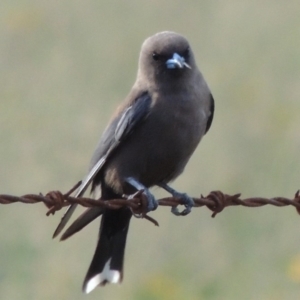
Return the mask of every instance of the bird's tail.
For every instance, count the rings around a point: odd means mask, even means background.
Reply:
[[[95,287],[104,285],[107,283],[121,283],[123,276],[123,267],[124,255],[126,243],[126,239],[130,221],[132,214],[130,209],[126,207],[116,210],[109,209],[105,211],[102,217],[99,238],[95,253],[88,271],[83,284],[83,291],[87,293],[91,292]]]

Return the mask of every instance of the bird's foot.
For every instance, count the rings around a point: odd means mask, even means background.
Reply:
[[[148,203],[147,206],[147,212],[156,210],[158,206],[158,203],[154,196],[150,193],[148,189],[146,189],[142,192],[146,195]]]
[[[126,179],[126,182],[130,184],[131,186],[135,187],[138,191],[134,194],[130,196],[132,198],[137,197],[141,197],[142,201],[144,198],[147,202],[147,206],[144,212],[144,214],[157,209],[158,205],[158,203],[154,196],[151,194],[147,188],[135,179],[131,177],[130,177]]]
[[[184,216],[188,215],[191,211],[191,209],[194,205],[194,200],[185,193],[181,193],[174,191],[172,194],[173,197],[178,199],[182,201],[182,202],[185,207],[186,208],[182,211],[181,212],[179,211],[177,206],[172,206],[171,211],[174,215],[179,216]]]
[[[190,213],[191,211],[191,209],[194,205],[194,200],[185,193],[180,193],[175,190],[171,187],[165,183],[160,183],[157,185],[164,189],[171,194],[172,194],[173,197],[179,199],[186,208],[181,212],[178,210],[177,206],[173,206],[171,210],[172,213],[177,216],[184,216]]]
[[[154,219],[148,215],[146,214],[150,211],[157,209],[158,205],[157,201],[154,197],[148,190],[149,189],[147,189],[140,190],[133,194],[129,195],[127,195],[123,194],[123,198],[124,197],[128,200],[137,198],[140,202],[140,206],[139,204],[138,207],[134,208],[130,206],[131,211],[134,217],[139,218],[144,218],[149,221],[153,223],[155,226],[159,226],[159,223]]]

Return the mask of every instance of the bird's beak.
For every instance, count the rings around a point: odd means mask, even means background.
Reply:
[[[176,53],[174,53],[172,58],[167,60],[166,63],[167,68],[170,69],[174,69],[178,68],[181,69],[185,67],[191,69],[190,65],[186,63],[184,57],[183,57]]]

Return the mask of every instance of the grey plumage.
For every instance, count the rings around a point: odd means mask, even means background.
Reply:
[[[161,32],[149,38],[143,43],[140,55],[138,72],[136,81],[131,91],[123,103],[118,109],[104,132],[92,158],[90,171],[80,188],[78,195],[82,194],[91,182],[93,191],[101,189],[101,198],[107,200],[120,197],[124,194],[131,194],[137,190],[144,189],[149,201],[148,209],[152,210],[156,208],[156,201],[147,188],[156,185],[162,187],[173,194],[186,200],[186,211],[182,214],[188,214],[193,201],[184,194],[180,194],[166,185],[181,174],[189,159],[203,136],[209,129],[213,118],[214,108],[214,101],[210,91],[201,73],[196,66],[194,55],[187,40],[182,36],[173,32]],[[102,209],[88,209],[64,234],[61,239],[66,239],[103,213],[99,240],[95,254],[84,283],[84,291],[89,292],[98,285],[103,285],[108,282],[121,282],[123,274],[123,259],[127,232],[131,215],[129,208],[125,208],[118,211],[106,211]],[[54,236],[60,233],[74,209],[72,208],[63,218]]]

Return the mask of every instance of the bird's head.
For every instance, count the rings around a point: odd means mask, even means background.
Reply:
[[[142,46],[139,63],[139,76],[150,79],[151,81],[158,82],[164,81],[164,79],[169,80],[191,75],[196,68],[196,66],[193,53],[187,40],[183,36],[173,32],[165,31],[156,34],[146,39]]]

